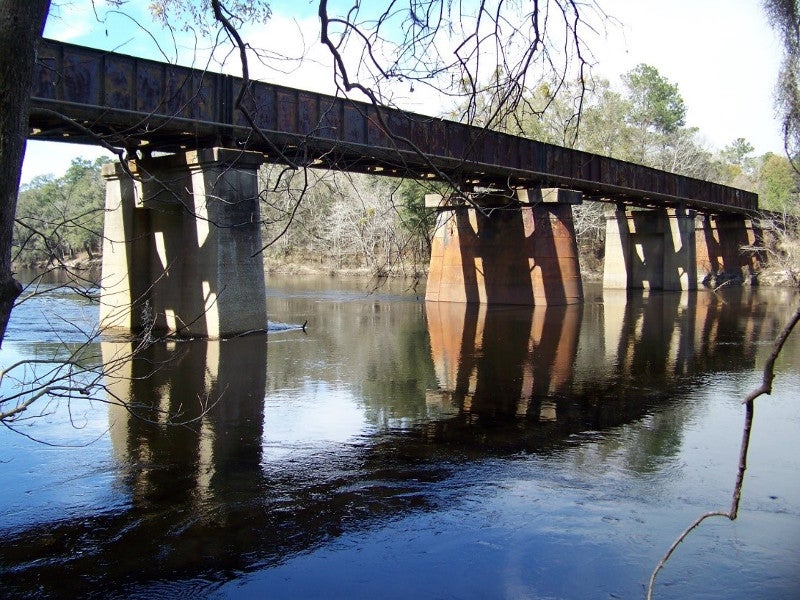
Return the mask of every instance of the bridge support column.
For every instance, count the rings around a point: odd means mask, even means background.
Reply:
[[[603,284],[605,288],[614,289],[690,290],[696,289],[697,277],[694,212],[683,209],[639,210],[617,208],[606,213],[606,241]]]
[[[742,215],[706,215],[697,219],[696,234],[698,273],[698,283],[709,285],[718,285],[726,282],[743,283],[755,283],[757,271],[760,265],[759,254],[754,248],[763,246],[763,235],[759,228],[755,226],[751,220]]]
[[[118,163],[104,166],[103,172],[106,182],[106,206],[100,319],[103,326],[131,331],[138,331],[148,328],[181,336],[217,338],[267,327],[265,284],[260,235],[257,171],[263,160],[262,154],[218,148],[211,148],[151,159],[129,161],[125,167]]]
[[[555,189],[521,190],[518,195],[520,201],[511,201],[508,197],[479,195],[471,200],[476,205],[456,204],[457,200],[444,200],[439,196],[426,196],[426,205],[439,209],[430,263],[426,296],[427,301],[493,304],[540,305],[563,305],[583,302],[583,293],[571,204],[581,202],[581,193]]]

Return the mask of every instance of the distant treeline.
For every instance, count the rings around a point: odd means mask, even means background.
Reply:
[[[62,263],[81,256],[92,257],[100,253],[102,246],[105,188],[100,168],[110,159],[100,158],[94,161],[83,159],[74,159],[66,173],[60,177],[49,175],[38,176],[20,190],[14,232],[12,261],[18,267],[40,267]]]

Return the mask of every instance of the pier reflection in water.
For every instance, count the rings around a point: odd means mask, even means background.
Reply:
[[[605,290],[603,305],[526,308],[430,303],[426,307],[432,355],[439,387],[427,393],[427,402],[454,417],[425,424],[441,437],[466,435],[472,445],[477,431],[482,442],[515,450],[535,450],[565,441],[570,434],[589,430],[596,431],[637,420],[662,403],[684,395],[705,371],[752,369],[763,328],[776,325],[768,320],[749,318],[730,309],[713,296],[688,292],[641,297]],[[757,313],[764,309],[753,301],[748,307]],[[679,439],[680,429],[672,432]]]
[[[546,308],[491,307],[448,303],[428,303],[426,307],[433,359],[443,401],[452,403],[462,411],[476,417],[516,416],[529,417],[539,421],[556,421],[555,400],[570,391],[583,307],[576,305]]]
[[[271,296],[270,315],[285,322],[309,321],[309,332],[295,331],[216,342],[192,341],[155,346],[109,379],[109,392],[132,408],[108,408],[111,445],[81,449],[104,470],[107,504],[91,499],[64,508],[30,494],[42,481],[15,492],[31,499],[7,503],[0,532],[0,560],[6,593],[16,596],[243,595],[354,597],[458,596],[636,597],[665,546],[694,514],[728,502],[740,428],[737,394],[752,383],[785,316],[774,296],[739,290],[722,295],[687,293],[635,296],[589,293],[586,305],[527,309],[422,303],[406,296],[285,292]],[[794,466],[790,454],[762,458],[772,466],[758,484],[779,492],[780,500],[744,507],[733,553],[725,529],[698,535],[699,549],[687,549],[661,598],[684,597],[729,579],[731,587],[717,597],[779,597],[797,589],[794,575],[800,543],[800,488],[785,472]],[[782,364],[787,385],[798,382],[798,343],[792,343]],[[787,424],[799,420],[779,382],[775,397]],[[130,344],[111,340],[101,346],[104,359],[126,354]],[[3,433],[6,448],[35,453],[44,451]],[[0,464],[2,484],[13,485],[13,459]],[[747,562],[771,564],[761,576]],[[36,346],[11,340],[20,352]]]

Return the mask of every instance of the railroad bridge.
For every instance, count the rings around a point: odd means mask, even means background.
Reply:
[[[258,168],[265,162],[454,182],[459,192],[449,198],[426,196],[426,204],[438,212],[426,300],[468,303],[540,305],[574,304],[584,300],[571,207],[583,201],[608,202],[604,286],[613,288],[694,289],[705,275],[721,271],[752,272],[755,258],[741,253],[740,248],[758,241],[750,219],[758,208],[756,194],[614,159],[441,119],[252,80],[244,98],[248,116],[234,105],[244,82],[240,78],[43,39],[31,98],[30,139],[92,144],[104,143],[127,150],[132,159],[104,167],[106,194],[101,321],[106,325],[135,331],[151,321],[156,328],[187,336],[221,337],[264,327],[267,319],[259,223]]]

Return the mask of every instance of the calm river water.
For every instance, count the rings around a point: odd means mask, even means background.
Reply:
[[[136,361],[121,363],[104,399],[129,402],[138,417],[118,406],[93,399],[48,404],[44,416],[21,423],[14,432],[0,426],[0,597],[165,598],[642,598],[650,573],[673,539],[702,512],[729,508],[744,415],[739,400],[756,385],[773,340],[799,300],[790,290],[723,289],[718,293],[625,294],[588,287],[585,306],[526,309],[427,304],[411,290],[384,288],[369,295],[361,283],[271,278],[267,308],[275,331],[221,342],[193,341],[158,344]],[[659,577],[655,598],[798,598],[800,587],[800,331],[795,333],[779,363],[774,394],[759,400],[739,520],[709,520],[682,545]],[[23,303],[15,310],[0,358],[3,368],[18,359],[60,356],[85,340],[77,324],[96,326],[97,307],[65,290]],[[108,361],[131,348],[127,340],[106,339],[90,347]],[[288,327],[308,321],[307,331]]]

